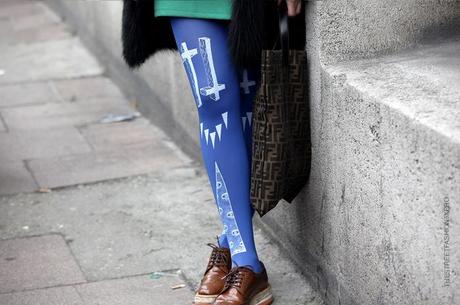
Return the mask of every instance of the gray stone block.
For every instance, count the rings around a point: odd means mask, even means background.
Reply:
[[[0,47],[22,44],[24,44],[69,38],[71,35],[67,26],[61,22],[59,17],[40,1],[20,1],[14,5],[2,1],[0,17]],[[8,12],[6,14],[2,12]]]
[[[36,1],[24,0],[4,0],[0,2],[0,19],[20,18],[34,15],[41,14],[45,11],[42,4]]]
[[[36,28],[45,28],[51,25],[57,26],[62,23],[60,17],[51,10],[43,2],[39,1],[29,1],[28,3],[24,2],[24,5],[19,7],[10,17],[13,21],[13,30],[18,31]]]
[[[14,21],[7,22],[7,21],[0,22],[0,47],[13,46],[23,44],[28,44],[67,39],[69,39],[73,36],[67,26],[62,24],[50,24],[46,26],[37,27],[33,28],[18,29],[14,29],[10,23],[14,23]],[[14,31],[14,35],[11,35],[11,31]]]
[[[29,289],[49,287],[57,285],[65,285],[85,282],[85,279],[61,235],[49,235],[14,239],[0,240],[0,292],[2,293],[19,291]]]
[[[152,125],[144,118],[139,118],[133,121],[108,124],[93,124],[82,127],[80,130],[82,134],[93,148],[97,151],[117,150],[123,147],[128,147],[135,144],[152,142],[160,142],[167,138],[163,131],[157,127]]]
[[[369,60],[356,61],[328,67],[326,71],[330,74],[335,83],[345,82],[341,85],[347,90],[355,88],[357,95],[366,95],[366,99],[373,100],[377,103],[387,106],[401,114],[408,119],[432,130],[436,133],[458,143],[460,142],[460,109],[459,105],[460,95],[460,38],[433,45],[429,44],[417,49],[400,53],[396,55]],[[372,131],[377,142],[383,141],[376,129],[381,127],[375,125]]]
[[[71,286],[66,286],[62,287],[59,287],[43,289],[39,289],[35,290],[12,293],[0,294],[0,304],[5,305],[85,305],[75,288]]]
[[[0,115],[0,132],[6,132],[7,130],[7,128],[4,122],[2,117]]]
[[[5,71],[4,75],[0,77],[0,84],[8,84],[21,82],[71,78],[101,75],[104,71],[97,61],[83,46],[78,38],[62,40],[3,47],[0,48],[0,56],[2,59],[2,65],[1,69]],[[41,57],[36,55],[41,53]]]
[[[59,17],[40,1],[17,1],[15,4],[10,1],[2,1],[0,6],[1,10],[0,15],[0,47],[38,42],[41,42],[66,38],[70,38],[71,35],[67,26],[60,21]]]
[[[117,150],[65,156],[43,159],[32,160],[27,163],[29,167],[40,186],[52,188],[92,182],[143,174],[160,170],[170,169],[184,165],[183,161],[169,148],[160,143],[141,143],[136,145],[132,145],[128,147],[121,147]]]
[[[147,305],[153,305],[190,304],[193,300],[193,294],[188,287],[173,290],[171,287],[175,285],[186,284],[179,277],[171,274],[155,279],[147,275],[97,282],[90,283],[76,286],[76,288],[86,304],[111,305],[136,305],[140,304]]]
[[[460,228],[454,221],[450,221],[448,233],[450,252],[447,259],[443,250],[444,231],[441,226],[445,218],[445,199],[450,203],[448,219],[456,219],[460,211],[457,203],[460,199],[460,124],[459,99],[460,61],[460,43],[457,38],[391,56],[350,62],[325,67],[321,72],[321,97],[312,101],[312,173],[308,185],[293,203],[273,212],[266,219],[297,262],[306,267],[328,303],[361,304],[455,304],[460,292],[457,280],[445,287],[444,267],[447,262],[452,278],[460,267],[459,250],[452,245],[459,244]]]
[[[48,103],[58,102],[59,100],[49,83],[45,82],[40,82],[36,83],[25,83],[12,85],[8,85],[0,87],[0,108],[9,107],[14,107],[28,105]]]
[[[76,128],[62,128],[61,129],[40,131],[13,131],[6,133],[0,133],[0,154],[2,162],[16,161],[29,159],[50,158],[65,155],[91,152],[91,148]]]
[[[0,164],[0,194],[4,195],[7,194],[13,194],[21,192],[30,192],[36,190],[38,186],[30,173],[25,166],[24,162],[20,161],[2,161]]]
[[[94,78],[82,78],[66,80],[56,81],[52,83],[54,86],[61,99],[71,101],[78,101],[96,98],[101,97],[123,97],[123,95],[118,87],[109,79],[105,77],[98,77]]]
[[[326,1],[308,1],[308,11],[315,12],[314,22],[306,28],[310,31],[317,31],[314,43],[318,44],[322,63],[331,64],[352,59],[369,58],[384,54],[389,54],[416,46],[430,40],[438,41],[442,38],[457,35],[460,24],[460,2],[456,0],[429,1],[425,0],[407,0],[402,2],[397,0],[383,1],[373,0],[369,1],[363,0],[353,0],[345,2],[341,0],[330,0]]]
[[[39,105],[2,109],[0,112],[6,124],[10,130],[40,130],[74,126],[77,125],[83,125],[97,122],[107,114],[130,114],[133,110],[124,99],[117,97],[99,98],[91,100],[87,100],[77,103],[50,103]]]

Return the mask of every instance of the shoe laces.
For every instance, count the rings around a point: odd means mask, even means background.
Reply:
[[[228,264],[228,258],[225,252],[221,248],[216,245],[212,243],[211,243],[206,244],[212,248],[213,248],[209,261],[208,266],[208,270],[214,266],[227,266]]]
[[[225,292],[227,289],[232,288],[237,288],[237,289],[241,287],[241,284],[244,278],[244,274],[243,269],[248,269],[252,270],[252,267],[249,265],[238,266],[237,262],[232,261],[234,262],[236,266],[231,269],[228,274],[221,278],[226,280],[223,288],[221,292],[221,294]]]
[[[233,267],[228,274],[223,277],[225,280],[224,290],[230,288],[234,287],[235,288],[240,288],[243,278],[244,277],[242,272],[241,271],[241,267]]]

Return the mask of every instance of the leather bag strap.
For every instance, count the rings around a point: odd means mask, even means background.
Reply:
[[[282,55],[283,63],[284,67],[289,67],[289,26],[286,1],[282,1],[278,8],[279,22],[279,30],[281,43]]]

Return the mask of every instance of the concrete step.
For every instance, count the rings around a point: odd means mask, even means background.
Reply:
[[[395,0],[382,1],[376,0],[329,0],[327,1],[307,1],[308,29],[316,30],[315,40],[319,40],[320,54],[322,62],[331,64],[353,59],[368,58],[380,55],[393,53],[419,45],[427,41],[437,41],[456,34],[460,25],[460,0],[407,0],[403,1]]]
[[[460,265],[460,224],[460,153],[460,39],[452,39],[389,56],[325,66],[321,70],[321,97],[311,102],[313,148],[312,175],[307,189],[292,205],[285,204],[268,217],[266,221],[299,265],[303,265],[329,304],[460,304],[460,284],[458,280]],[[446,219],[450,222],[447,230],[444,225]]]
[[[345,93],[350,96],[358,96],[369,104],[377,103],[391,111],[403,116],[419,129],[428,129],[437,137],[445,137],[448,142],[455,146],[460,145],[460,38],[456,38],[433,45],[425,45],[419,48],[394,55],[368,60],[355,61],[339,65],[328,66],[324,69],[330,76],[332,86],[340,93]],[[376,129],[372,127],[371,132],[378,143],[382,140]],[[350,107],[344,104],[340,106],[340,110]]]

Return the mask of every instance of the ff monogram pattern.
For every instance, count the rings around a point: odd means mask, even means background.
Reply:
[[[262,216],[276,206],[280,199],[284,199],[290,203],[306,183],[309,175],[311,154],[309,108],[307,97],[307,65],[306,55],[303,50],[289,50],[289,69],[283,69],[282,58],[282,50],[264,50],[262,56],[262,73],[261,84],[254,102],[253,136],[252,151],[251,200],[254,208]]]

